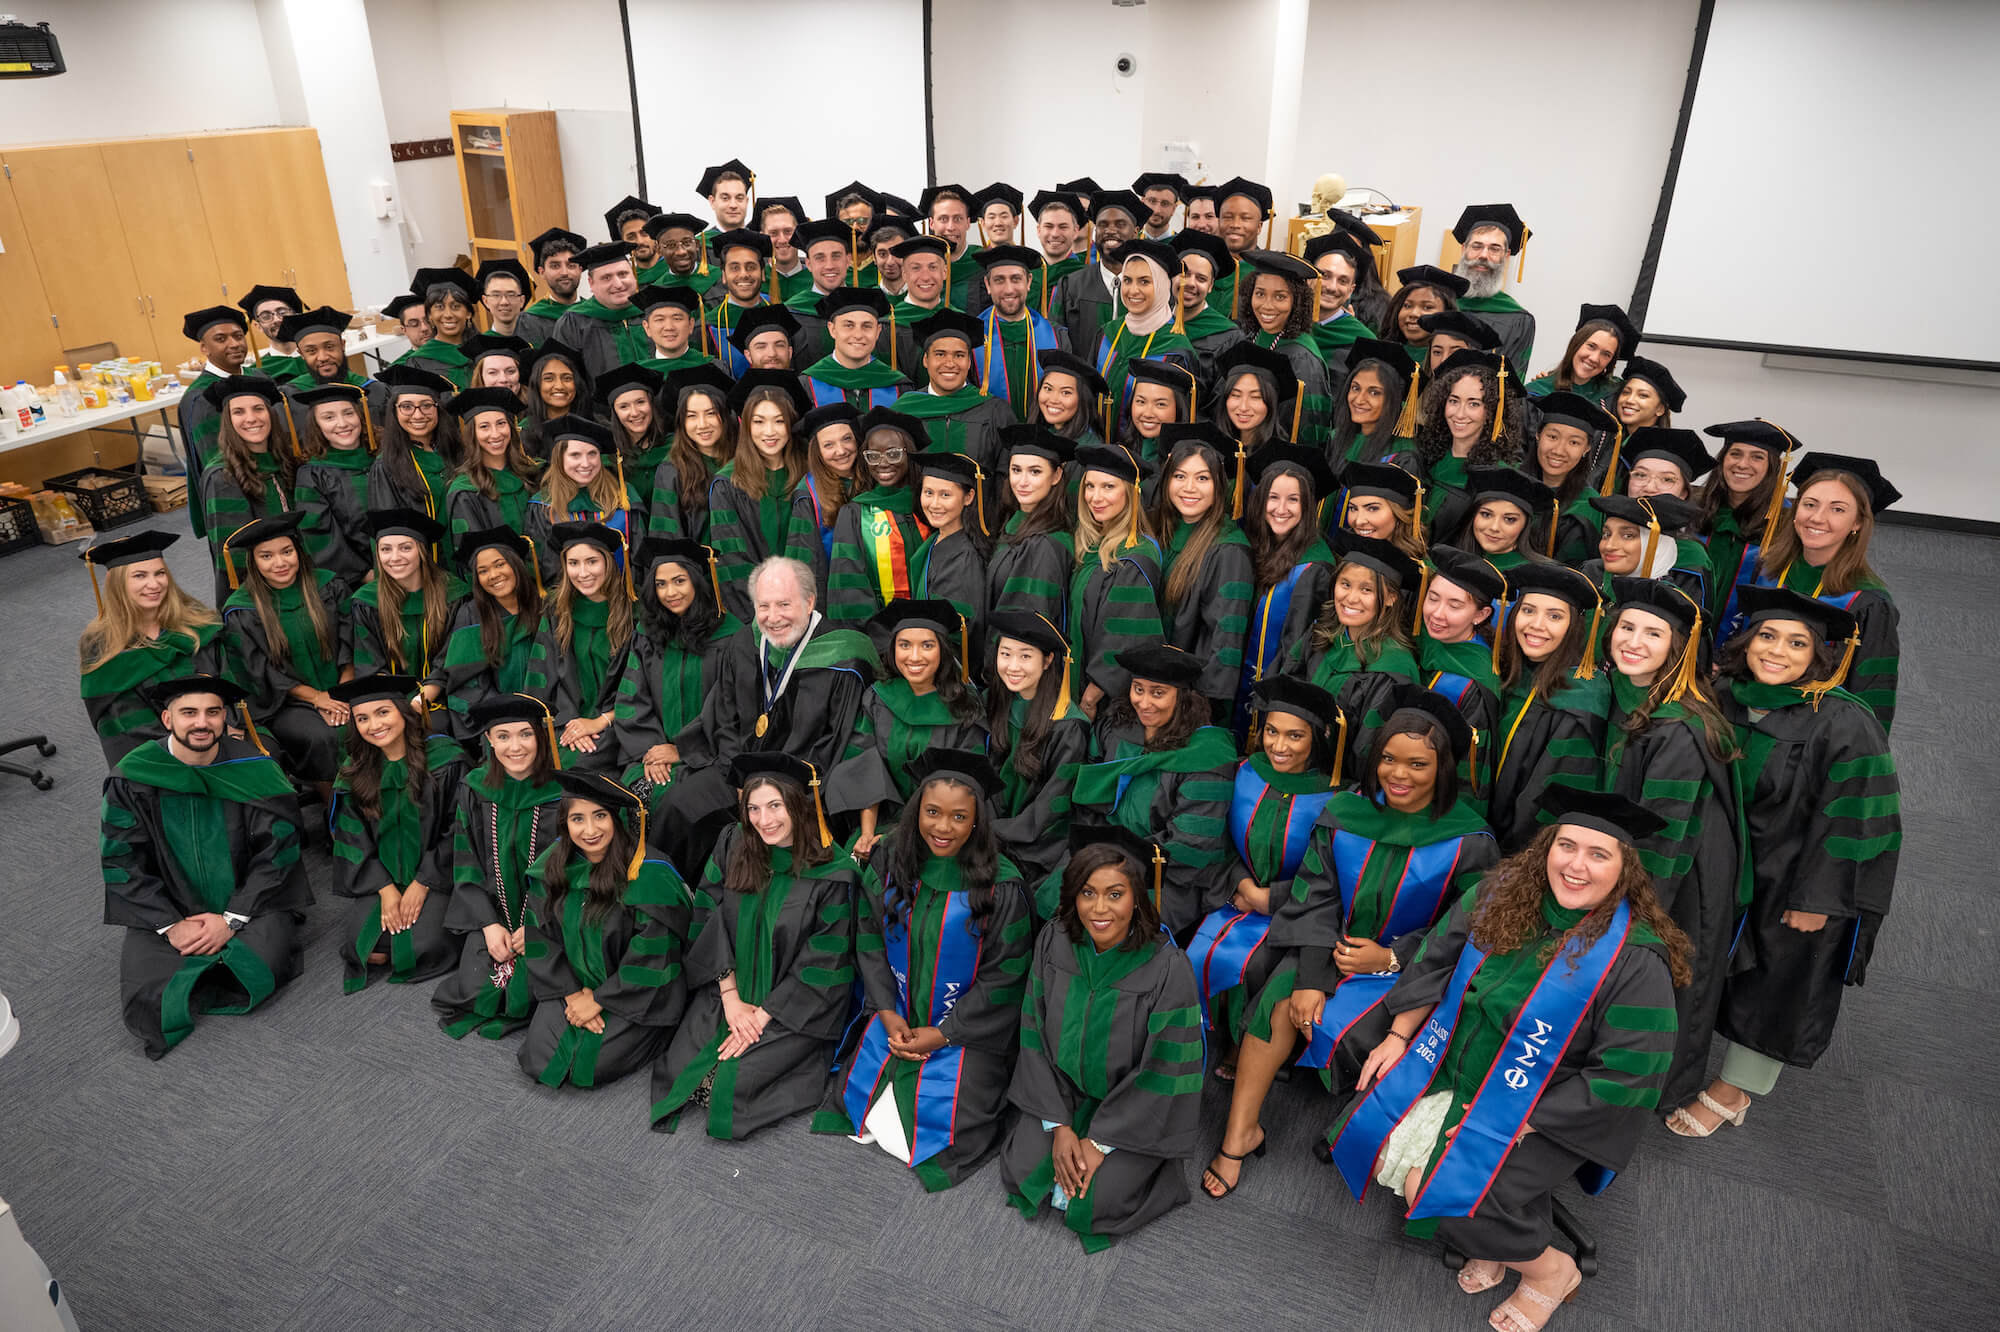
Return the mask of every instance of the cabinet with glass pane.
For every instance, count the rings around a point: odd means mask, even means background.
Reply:
[[[526,242],[550,227],[568,226],[562,167],[554,111],[494,109],[453,111],[451,118],[454,153],[458,164],[471,256],[475,262],[502,257],[515,257],[532,271],[534,261]]]

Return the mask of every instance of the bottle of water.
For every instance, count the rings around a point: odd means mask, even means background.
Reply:
[[[57,368],[54,373],[54,387],[59,417],[69,418],[77,416],[81,408],[81,396],[77,388],[69,382],[63,369]]]

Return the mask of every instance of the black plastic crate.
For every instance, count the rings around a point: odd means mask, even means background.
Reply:
[[[69,496],[94,528],[100,531],[139,521],[149,516],[152,511],[141,477],[137,474],[94,467],[88,467],[64,475],[46,479],[45,486]],[[107,478],[109,483],[90,487],[79,484],[87,478]]]
[[[7,497],[0,497],[0,556],[41,544],[41,537],[30,502]]]

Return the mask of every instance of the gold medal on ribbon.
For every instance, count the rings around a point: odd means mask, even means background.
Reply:
[[[767,734],[769,727],[769,720],[768,713],[759,714],[755,727],[755,733],[757,737],[762,738]]]

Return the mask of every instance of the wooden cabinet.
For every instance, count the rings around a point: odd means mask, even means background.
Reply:
[[[82,148],[9,149],[3,159],[42,280],[42,289],[62,347],[73,348],[113,342],[121,355],[152,359],[156,354],[152,320],[132,262],[116,200],[102,154],[95,145]]]
[[[62,344],[52,320],[37,261],[9,180],[0,176],[0,294],[0,373],[0,379],[10,386],[17,379],[36,379],[49,374],[49,369],[62,361]]]
[[[179,364],[197,352],[180,332],[187,311],[237,301],[256,282],[294,286],[308,303],[350,308],[351,297],[317,134],[310,129],[274,129],[0,149],[0,381],[47,384],[52,367],[72,359],[63,350],[113,343],[121,354]]]
[[[1383,245],[1374,251],[1378,278],[1392,292],[1400,285],[1395,278],[1395,272],[1416,264],[1416,242],[1422,219],[1422,206],[1409,205],[1394,213],[1365,216],[1364,220],[1382,237]],[[1330,227],[1320,218],[1295,218],[1288,220],[1287,248],[1290,253],[1301,254],[1305,243],[1314,236],[1324,233]]]
[[[221,286],[218,264],[203,209],[192,156],[187,143],[177,138],[104,143],[101,147],[131,262],[152,326],[153,356],[167,366],[187,360],[199,349],[181,333],[186,312],[218,303]]]
[[[454,154],[457,161],[471,254],[476,264],[488,258],[514,257],[532,272],[535,263],[526,242],[550,227],[568,227],[562,168],[554,111],[458,110],[451,114]]]

